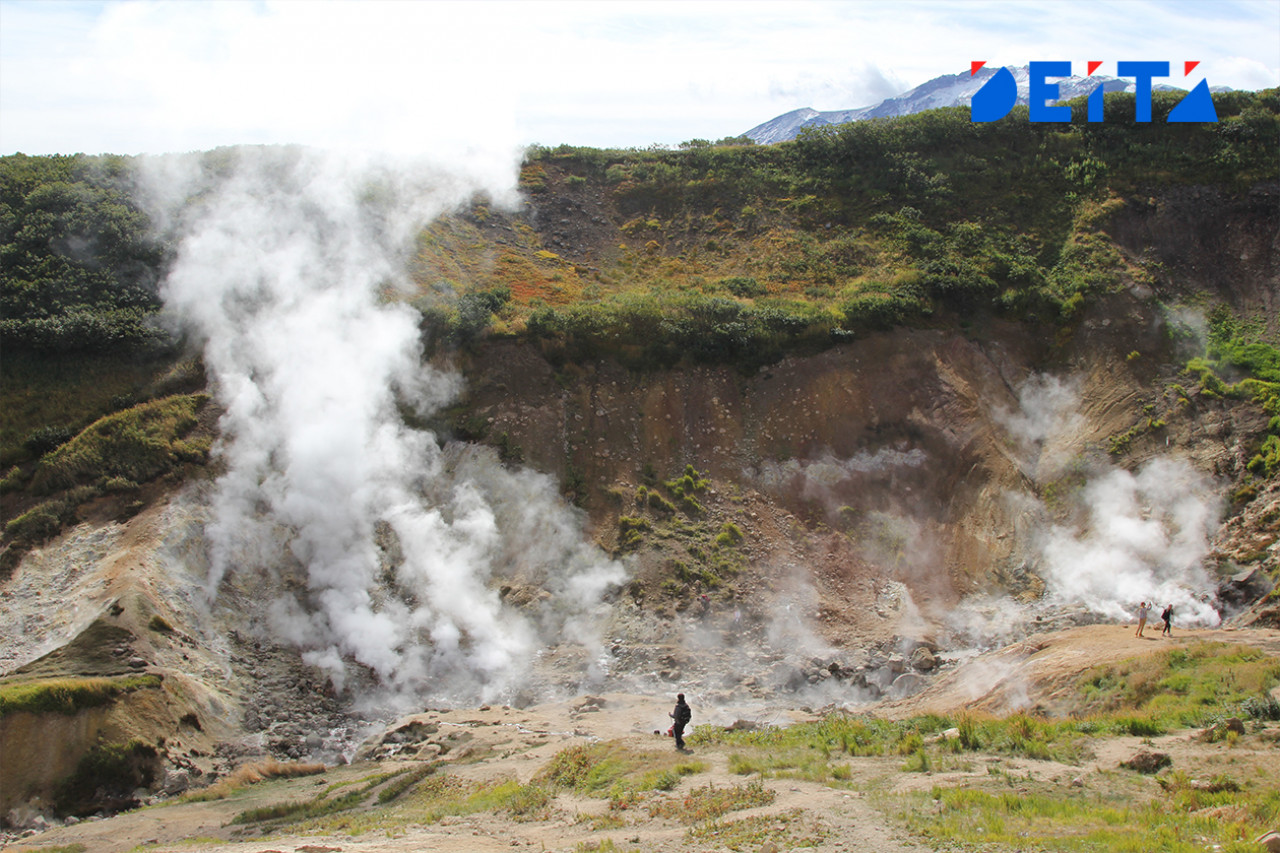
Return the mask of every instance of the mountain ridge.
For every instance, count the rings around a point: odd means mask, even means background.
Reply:
[[[952,75],[941,75],[902,93],[865,107],[823,111],[807,107],[790,111],[753,127],[743,134],[759,144],[769,144],[794,139],[802,129],[871,119],[905,116],[936,108],[968,106],[972,97],[996,72],[996,68],[983,67],[975,73],[963,72]],[[1077,75],[1064,78],[1048,78],[1059,86],[1059,103],[1090,94],[1100,84],[1106,92],[1135,92],[1135,81],[1099,74],[1082,77]],[[1017,105],[1029,104],[1029,66],[1009,66],[1017,84]],[[1182,88],[1156,82],[1152,88],[1157,91],[1186,91]],[[1211,87],[1212,92],[1232,91],[1229,87]]]

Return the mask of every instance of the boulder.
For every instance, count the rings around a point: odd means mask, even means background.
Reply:
[[[1217,596],[1225,611],[1234,613],[1245,609],[1271,592],[1274,584],[1265,572],[1257,567],[1240,572],[1221,582],[1218,587]]]
[[[907,672],[897,677],[892,683],[887,694],[893,699],[899,699],[906,698],[922,691],[929,683],[927,678],[917,673]]]
[[[932,651],[926,646],[920,646],[913,651],[910,661],[912,667],[918,670],[925,671],[931,671],[939,665],[936,657]]]
[[[1128,760],[1120,763],[1121,766],[1142,773],[1155,773],[1172,763],[1170,756],[1165,753],[1143,751],[1136,754]]]

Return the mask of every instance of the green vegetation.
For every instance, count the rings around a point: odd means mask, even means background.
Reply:
[[[108,704],[124,693],[160,687],[162,680],[160,675],[146,674],[113,678],[74,678],[52,679],[30,682],[19,682],[0,685],[0,717],[17,712],[75,714],[82,710]]]
[[[4,534],[22,549],[51,537],[75,519],[78,507],[102,494],[134,493],[140,483],[151,481],[189,463],[203,464],[212,442],[208,435],[189,436],[198,423],[197,414],[209,399],[205,394],[171,396],[132,406],[96,420],[78,434],[44,453],[29,477],[21,469],[6,476],[6,493],[25,491],[29,499],[52,495],[43,501],[27,503],[27,509],[5,523]]]
[[[373,776],[362,784],[330,800],[327,790],[308,800],[280,803],[246,810],[239,813],[232,819],[231,824],[246,824],[285,820],[298,821],[312,819],[355,808],[363,804],[372,790],[401,773],[393,772]]]
[[[0,360],[0,404],[6,415],[0,422],[0,464],[7,466],[38,459],[62,445],[95,420],[150,399],[199,390],[205,383],[200,364],[190,361],[175,363],[165,354],[136,355],[125,353],[103,353],[90,358],[77,354],[51,355],[11,351],[6,344],[4,358]]]
[[[777,848],[795,850],[817,848],[831,834],[820,821],[799,809],[792,809],[780,814],[755,816],[733,821],[713,821],[690,828],[685,836],[689,842],[712,842],[734,851],[748,851],[762,849],[764,844],[771,843]]]
[[[635,795],[646,792],[672,790],[683,776],[700,772],[706,768],[703,764],[684,760],[677,754],[637,750],[615,741],[569,747],[556,754],[534,777],[533,783],[549,787],[570,789],[582,794],[608,797],[615,808],[625,808],[635,802]]]
[[[1280,719],[1280,706],[1265,694],[1280,681],[1280,661],[1254,648],[1201,641],[1188,646],[1099,667],[1082,676],[1076,687],[1076,700],[1069,716],[1048,720],[1020,713],[1001,718],[928,716],[896,721],[834,712],[820,721],[787,727],[732,733],[710,726],[698,726],[688,739],[691,744],[730,747],[729,770],[744,775],[805,779],[839,785],[850,776],[842,762],[854,757],[899,755],[905,758],[904,769],[923,773],[959,760],[963,754],[980,750],[987,753],[1075,764],[1087,754],[1090,739],[1113,735],[1156,736],[1176,728],[1204,725],[1228,716],[1259,720]]]
[[[712,482],[692,465],[687,465],[679,476],[658,484],[656,474],[646,477],[653,485],[639,485],[634,496],[634,506],[625,509],[618,519],[618,553],[638,550],[661,540],[663,551],[670,555],[664,562],[665,576],[658,584],[663,593],[676,598],[683,604],[692,600],[689,593],[708,593],[722,587],[743,569],[746,559],[740,547],[745,543],[745,534],[735,521],[713,517],[697,498],[710,488]]]
[[[326,769],[323,764],[298,762],[285,763],[269,758],[263,760],[242,764],[230,773],[207,787],[188,792],[182,796],[181,802],[202,802],[225,799],[242,791],[252,785],[274,778],[291,778],[314,775],[324,773]]]
[[[962,108],[807,130],[794,142],[768,146],[692,141],[675,150],[530,149],[521,172],[520,186],[535,198],[553,191],[603,193],[622,240],[590,268],[547,248],[530,222],[514,219],[499,244],[489,230],[497,215],[481,200],[467,214],[438,220],[421,233],[410,272],[419,283],[424,332],[433,344],[466,345],[488,332],[526,336],[555,360],[610,356],[641,370],[683,363],[730,363],[750,371],[791,351],[822,349],[849,336],[899,324],[933,323],[940,314],[1002,313],[1051,325],[1069,320],[1084,299],[1143,276],[1126,265],[1107,233],[1107,224],[1133,194],[1151,185],[1212,184],[1235,190],[1277,177],[1278,99],[1272,91],[1216,94],[1217,125],[1162,123],[1178,96],[1154,92],[1152,123],[1133,122],[1133,95],[1108,97],[1106,123],[1088,123],[1081,108],[1072,124],[1030,123],[1023,108],[998,122],[974,124]],[[0,294],[1,332],[10,351],[122,353],[164,338],[149,322],[167,258],[137,200],[130,157],[0,157],[0,255],[7,273]],[[210,173],[225,167],[226,151],[209,154]],[[1243,350],[1228,357],[1249,360],[1255,354]]]
[[[383,788],[379,793],[377,799],[380,804],[388,803],[396,799],[423,779],[434,772],[439,766],[439,762],[427,762],[397,778]]]
[[[74,438],[42,459],[33,478],[32,488],[44,493],[81,484],[104,485],[109,478],[117,477],[136,482],[151,480],[183,462],[204,462],[209,448],[209,439],[183,440],[198,423],[197,412],[209,401],[206,394],[174,396],[142,404],[103,418],[91,425]]]
[[[789,352],[818,350],[851,336],[900,324],[934,323],[958,314],[995,313],[1051,325],[1068,323],[1086,299],[1147,279],[1147,272],[1127,265],[1106,230],[1136,190],[1156,184],[1215,184],[1236,189],[1276,177],[1277,98],[1265,91],[1216,98],[1220,124],[1201,126],[1132,122],[1133,96],[1110,96],[1106,125],[1079,121],[1069,125],[1030,124],[1022,110],[999,122],[974,125],[963,108],[811,130],[792,143],[769,146],[689,146],[677,151],[604,151],[563,146],[528,153],[535,184],[598,185],[610,195],[625,239],[597,270],[574,265],[538,247],[534,233],[517,231],[521,246],[506,248],[486,272],[475,258],[465,270],[427,250],[420,281],[428,291],[440,280],[430,270],[448,268],[450,287],[466,292],[500,291],[510,296],[494,312],[492,331],[527,336],[555,361],[610,357],[641,370],[686,363],[731,363],[748,372]],[[1177,97],[1157,93],[1153,113],[1167,113]]]
[[[1122,798],[1098,791],[1074,789],[993,792],[972,787],[942,788],[903,797],[899,807],[890,807],[912,832],[937,845],[950,843],[1051,851],[1082,851],[1101,850],[1139,853],[1154,849],[1176,853],[1199,853],[1207,848],[1242,853],[1258,849],[1251,840],[1280,820],[1280,791],[1271,786],[1244,787],[1234,783],[1217,786],[1194,785],[1184,774],[1174,773],[1164,784],[1166,796],[1152,799]]]
[[[1082,713],[1119,714],[1118,720],[1126,720],[1128,715],[1149,718],[1156,734],[1170,728],[1202,725],[1225,713],[1251,717],[1255,699],[1266,694],[1280,679],[1280,660],[1250,647],[1216,643],[1199,643],[1097,668],[1083,676],[1077,685]]]
[[[755,780],[746,785],[717,788],[711,785],[691,789],[679,800],[667,799],[654,802],[648,809],[650,816],[673,819],[688,824],[695,824],[718,818],[731,811],[769,805],[776,799],[776,792],[765,787],[761,781]]]
[[[1218,305],[1209,314],[1209,344],[1205,356],[1190,359],[1185,371],[1197,377],[1201,396],[1209,398],[1225,397],[1253,400],[1269,418],[1265,433],[1258,440],[1256,450],[1247,463],[1247,470],[1257,478],[1268,479],[1280,470],[1280,349],[1260,338],[1257,332],[1234,316],[1226,306]]]
[[[9,348],[54,352],[116,350],[161,342],[166,336],[147,320],[159,306],[156,288],[164,254],[151,233],[151,224],[136,201],[129,158],[72,156],[33,157],[17,154],[0,158],[0,264],[6,271],[0,291],[0,334]]]

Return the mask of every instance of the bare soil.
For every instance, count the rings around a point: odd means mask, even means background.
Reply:
[[[360,833],[255,835],[263,830],[229,824],[234,815],[253,807],[309,799],[330,786],[413,765],[429,756],[443,763],[441,770],[468,780],[530,779],[559,751],[575,744],[610,740],[657,754],[674,748],[672,741],[654,730],[665,731],[670,697],[612,693],[520,709],[503,706],[426,712],[412,717],[431,733],[378,761],[361,760],[331,768],[322,775],[260,783],[226,799],[202,803],[162,802],[128,813],[53,829],[8,843],[4,848],[19,853],[78,843],[94,853],[143,849],[160,853],[311,853],[417,851],[577,850],[610,840],[618,850],[707,851],[727,849],[722,841],[690,839],[685,823],[649,815],[645,803],[682,798],[691,788],[743,786],[747,779],[729,772],[729,748],[694,746],[687,759],[705,763],[704,771],[685,777],[677,788],[620,813],[623,825],[595,830],[592,820],[608,813],[608,801],[561,792],[548,813],[530,821],[491,811],[421,824],[392,805],[361,813]],[[795,849],[807,839],[818,839],[815,850],[884,853],[930,849],[908,835],[875,806],[898,794],[955,786],[1014,788],[1025,793],[1092,787],[1154,797],[1161,793],[1155,779],[1119,767],[1142,749],[1169,754],[1173,768],[1203,779],[1225,771],[1237,778],[1280,781],[1274,762],[1280,726],[1271,724],[1232,743],[1210,743],[1189,729],[1156,738],[1120,737],[1094,741],[1091,757],[1076,765],[972,752],[925,773],[904,771],[901,756],[850,759],[851,778],[840,787],[793,779],[765,780],[777,799],[768,806],[728,814],[725,821],[763,816],[791,842],[776,849]],[[874,709],[888,716],[971,710],[1001,712],[1020,706],[1048,708],[1065,685],[1093,666],[1207,639],[1243,643],[1280,656],[1280,630],[1252,629],[1178,632],[1172,639],[1135,639],[1132,626],[1100,625],[1041,635],[974,659],[915,697]],[[817,711],[767,703],[744,707],[711,707],[692,696],[696,724],[727,726],[742,718],[760,724],[784,725],[817,718]],[[754,842],[736,849],[768,850],[767,842]],[[974,692],[987,677],[987,690]]]

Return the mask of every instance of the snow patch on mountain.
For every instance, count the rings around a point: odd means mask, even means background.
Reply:
[[[937,77],[900,95],[886,99],[875,105],[853,109],[822,111],[806,108],[791,111],[748,130],[745,134],[759,144],[766,144],[794,139],[803,128],[838,124],[874,118],[902,116],[943,107],[969,106],[973,95],[997,72],[997,68],[981,68],[975,75],[968,72]],[[1060,102],[1088,95],[1099,85],[1103,85],[1106,92],[1135,92],[1135,81],[1098,74],[1086,77],[1047,78],[1059,85]],[[1017,84],[1019,105],[1029,104],[1029,67],[1009,67]],[[1185,91],[1178,87],[1156,83],[1153,89]]]

